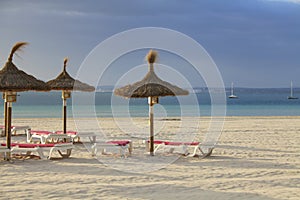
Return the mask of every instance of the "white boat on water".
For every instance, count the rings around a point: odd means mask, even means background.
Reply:
[[[298,99],[298,97],[293,96],[293,84],[291,80],[290,94],[290,96],[288,96],[288,99]]]
[[[227,98],[238,98],[238,96],[234,95],[234,91],[233,82],[231,84],[231,95]]]

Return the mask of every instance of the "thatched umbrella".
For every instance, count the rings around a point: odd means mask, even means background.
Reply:
[[[123,87],[114,90],[114,94],[120,96],[127,98],[148,98],[149,109],[150,131],[150,155],[154,155],[154,135],[153,112],[153,105],[157,103],[160,96],[169,96],[188,95],[188,91],[180,88],[167,82],[162,80],[155,74],[153,64],[155,61],[157,56],[157,52],[150,50],[147,56],[147,60],[149,64],[149,70],[145,77],[141,80],[131,85],[127,85]]]
[[[66,124],[68,123],[66,122],[67,116],[67,103],[66,99],[71,97],[71,91],[82,91],[91,92],[95,90],[95,88],[94,87],[87,84],[83,83],[78,80],[76,80],[69,75],[66,70],[66,65],[69,59],[65,58],[64,61],[63,71],[54,79],[47,82],[48,86],[53,90],[62,90],[63,108],[63,133],[67,132]]]
[[[48,91],[50,90],[46,83],[42,81],[37,79],[31,75],[29,75],[23,71],[17,68],[12,61],[13,59],[13,55],[23,47],[28,44],[25,42],[19,42],[14,45],[9,56],[8,60],[0,71],[0,89],[3,93],[3,98],[5,102],[5,111],[4,115],[5,121],[5,130],[7,141],[7,148],[10,148],[11,144],[11,124],[12,106],[12,102],[16,102],[17,92],[32,90],[41,91]]]

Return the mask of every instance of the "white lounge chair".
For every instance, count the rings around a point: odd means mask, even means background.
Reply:
[[[159,141],[154,141],[154,144],[157,144],[156,148],[154,150],[154,155],[159,149],[163,148],[163,151],[166,152],[170,153],[177,152],[186,156],[190,157],[194,157],[198,156],[202,158],[207,157],[211,155],[214,148],[214,146],[212,145],[208,145],[202,144],[199,142],[179,142],[167,141],[157,140]],[[149,152],[149,141],[147,141],[145,142],[146,146],[146,148]],[[190,151],[191,147],[193,150],[193,152],[191,154]]]
[[[91,143],[96,143],[97,139],[96,141],[96,137],[97,135],[93,132],[80,132],[76,135],[80,138],[78,139],[88,138]]]
[[[33,130],[28,130],[26,131],[27,137],[27,142],[29,143],[34,141],[35,140],[39,140],[41,144],[52,143],[66,142],[70,142],[72,138],[69,135],[65,134],[57,134],[49,131]]]
[[[93,132],[81,132],[71,131],[67,131],[66,134],[71,137],[73,142],[81,142],[80,138],[88,138],[91,143],[95,143],[96,141],[96,134]],[[57,131],[54,133],[59,134],[63,134],[63,131]]]
[[[30,130],[32,128],[28,126],[12,126],[12,135],[17,135],[17,132],[23,131],[23,134],[26,134],[26,131]]]
[[[71,137],[73,143],[74,142],[79,142],[80,138],[78,137],[78,133],[75,131],[67,131],[66,134],[67,135]],[[55,131],[55,134],[64,134],[63,131]]]
[[[49,159],[53,158],[53,155],[54,151],[57,151],[62,158],[66,158],[70,157],[73,148],[73,144],[71,143],[62,143],[40,144],[16,143],[12,143],[11,153],[24,153],[25,151],[25,156],[29,156],[30,155],[34,152],[36,152],[41,159]],[[44,154],[45,151],[49,152],[47,157]],[[66,153],[63,153],[63,151],[66,151]]]
[[[121,157],[125,157],[126,159],[127,155],[127,153],[126,155],[127,150],[130,156],[132,153],[133,146],[131,140],[109,140],[111,141],[107,141],[97,142],[92,145],[92,152],[91,150],[92,156],[97,156],[99,151],[103,155],[108,154],[111,152],[106,150],[110,149],[113,150],[118,150]]]
[[[26,130],[28,130],[32,129],[28,126],[11,126],[11,131],[12,135],[17,135],[17,131],[24,131],[24,134],[26,134]],[[1,125],[0,126],[1,136],[5,136],[5,126]]]

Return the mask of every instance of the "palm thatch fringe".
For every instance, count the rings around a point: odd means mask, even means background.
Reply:
[[[114,90],[114,94],[120,96],[122,96],[128,98],[144,98],[156,96],[173,96],[184,95],[188,95],[188,91],[180,88],[167,82],[160,79],[154,72],[155,71],[149,71],[145,77],[142,80],[135,83],[131,85],[127,85],[123,87]]]

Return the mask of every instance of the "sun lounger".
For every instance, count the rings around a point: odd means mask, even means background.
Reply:
[[[80,132],[77,134],[78,136],[81,140],[81,142],[83,138],[88,138],[91,143],[96,143],[97,139],[96,141],[96,134],[93,132]]]
[[[31,128],[28,126],[11,126],[11,131],[12,135],[17,135],[17,131],[25,131],[22,133],[26,134],[26,130],[30,130]],[[0,128],[1,132],[1,136],[5,136],[5,131],[4,133],[5,126],[1,125]]]
[[[211,155],[214,148],[212,145],[205,145],[198,142],[181,142],[165,141],[157,140],[159,141],[154,141],[154,144],[158,144],[157,145],[154,150],[154,154],[155,153],[161,148],[163,148],[163,151],[170,153],[172,153],[175,151],[179,153],[189,157],[193,157],[198,156],[203,158]],[[149,151],[149,140],[145,142],[147,151]],[[193,151],[191,154],[190,151],[189,151],[192,146]]]
[[[12,135],[17,135],[17,130],[18,132],[23,131],[23,134],[26,134],[26,131],[31,129],[31,127],[27,126],[12,126]]]
[[[41,141],[42,140],[44,139],[40,139],[43,137],[44,134],[46,136],[51,134],[54,133],[49,131],[35,130],[27,130],[26,133],[27,137],[26,141],[29,143],[33,142],[36,139]]]
[[[77,142],[75,141],[79,142],[80,138],[78,137],[78,133],[75,131],[68,131],[67,130],[66,135],[70,136],[73,142]],[[55,134],[64,134],[63,131],[55,131]]]
[[[34,152],[36,152],[41,159],[49,159],[53,158],[53,154],[56,150],[62,158],[66,158],[70,157],[72,149],[73,149],[73,144],[71,143],[58,143],[42,144],[22,143],[12,143],[11,146],[12,147],[11,150],[12,153],[21,153],[25,152],[25,156],[29,156],[30,155]],[[46,156],[45,157],[44,152],[47,151],[49,152],[48,156]],[[1,146],[5,146],[7,144],[1,144]],[[66,151],[66,153],[63,153],[63,151]]]
[[[95,143],[96,141],[96,134],[92,132],[79,132],[81,133],[74,131],[67,131],[66,134],[71,137],[73,142],[80,142],[80,139],[83,138],[88,138],[91,143]],[[63,131],[56,131],[55,133],[59,134],[63,134]]]
[[[114,140],[109,141],[97,142],[92,145],[92,155],[95,156],[96,156],[99,151],[103,155],[110,153],[106,150],[111,149],[118,150],[122,158],[123,157],[127,157],[126,151],[127,153],[127,150],[130,156],[132,153],[133,146],[132,145],[132,141],[130,140]]]
[[[27,142],[32,142],[35,140],[39,140],[41,144],[52,143],[66,142],[70,142],[71,141],[71,137],[69,135],[65,134],[57,134],[49,131],[33,130],[28,130],[27,132],[26,130],[27,138]]]

